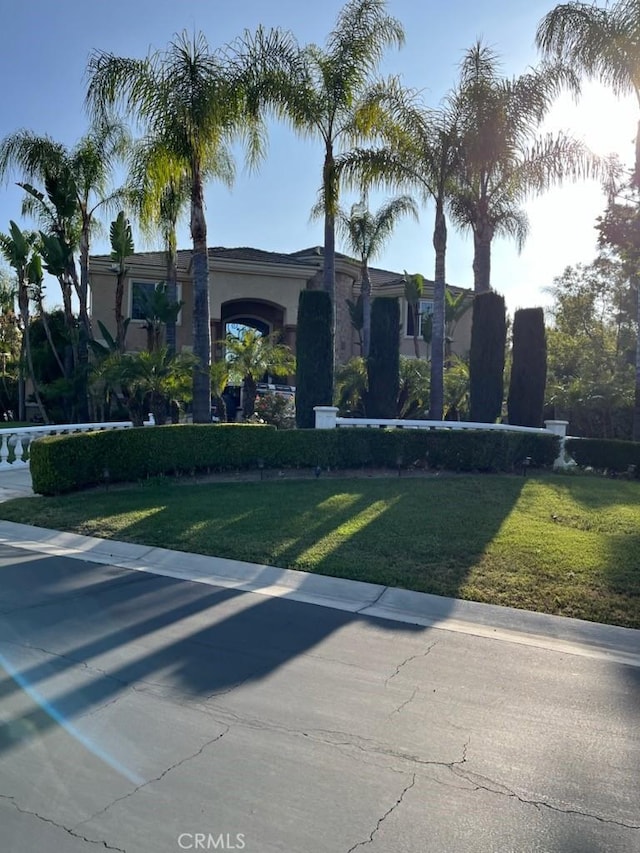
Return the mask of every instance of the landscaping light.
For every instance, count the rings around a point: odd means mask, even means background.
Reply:
[[[320,475],[322,470],[320,465],[317,465],[314,470],[314,472],[316,479],[319,478]]]
[[[526,457],[525,457],[522,463],[522,475],[526,477],[527,471],[527,470],[530,466],[532,461],[532,457],[528,456]]]
[[[264,459],[260,458],[258,459],[257,460],[257,465],[260,472],[260,479],[263,480],[263,475],[265,464]]]

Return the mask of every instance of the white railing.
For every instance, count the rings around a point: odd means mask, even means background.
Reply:
[[[551,433],[561,438],[560,453],[554,464],[554,468],[563,468],[575,466],[575,462],[568,456],[565,450],[565,443],[567,436],[568,421],[562,420],[544,420],[545,428],[537,428],[503,424],[491,424],[475,422],[420,420],[353,418],[338,417],[338,408],[331,406],[315,406],[314,410],[315,414],[315,428],[320,429],[349,428],[381,428],[443,430],[489,430],[522,432],[546,435]]]
[[[545,428],[537,428],[503,424],[492,424],[476,422],[424,420],[392,419],[353,418],[338,417],[338,408],[330,406],[315,406],[315,427],[320,429],[343,428],[400,428],[436,430],[440,429],[451,430],[492,430],[525,432],[539,434],[547,434],[551,432],[562,437],[566,436],[568,421],[560,420],[545,420]]]
[[[133,428],[132,421],[122,421],[120,422],[102,422],[78,424],[55,424],[29,427],[25,426],[8,427],[0,429],[0,470],[13,470],[28,467],[29,459],[25,457],[32,441],[45,436],[78,433],[94,431],[102,431]],[[154,425],[153,417],[149,414],[149,420],[145,421],[145,426]]]

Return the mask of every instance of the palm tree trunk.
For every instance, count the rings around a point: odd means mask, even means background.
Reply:
[[[54,343],[47,315],[41,300],[38,306],[40,315],[47,340],[60,370],[62,376],[66,378],[66,374],[64,365],[54,344]]]
[[[633,280],[636,288],[637,308],[637,332],[636,349],[635,372],[635,382],[634,405],[633,416],[632,439],[635,441],[640,441],[640,276],[634,276]]]
[[[430,420],[442,420],[444,403],[444,354],[445,332],[445,294],[446,286],[445,267],[447,236],[446,222],[442,199],[436,199],[436,214],[433,241],[435,253],[435,274],[433,300],[431,363],[430,390]]]
[[[27,360],[28,374],[33,386],[34,396],[42,419],[45,424],[50,423],[40,395],[38,385],[35,376],[32,355],[29,328],[29,319],[28,296],[27,289],[22,283],[19,287],[19,303],[23,326],[23,342]]]
[[[474,231],[474,257],[473,261],[474,283],[474,290],[475,294],[487,292],[491,289],[490,281],[491,277],[491,244],[492,238],[491,229],[486,225],[479,222]]]
[[[361,291],[362,299],[362,351],[361,355],[366,359],[369,355],[371,331],[371,285],[367,260],[363,257],[362,270],[362,287]]]
[[[324,215],[324,244],[323,267],[323,287],[330,297],[332,309],[331,333],[332,337],[332,383],[336,364],[337,330],[337,324],[335,268],[335,214],[338,202],[337,179],[331,141],[327,141],[323,171],[323,182],[325,210]]]
[[[204,213],[203,187],[199,168],[196,164],[194,169],[191,204],[191,231],[193,243],[192,269],[193,285],[193,337],[194,353],[198,360],[193,375],[193,423],[209,423],[211,418],[210,377],[210,357],[211,345],[209,289],[209,272],[206,223]]]
[[[243,419],[247,420],[255,413],[255,402],[257,394],[257,383],[249,374],[244,378],[243,401]]]
[[[167,298],[170,303],[177,303],[177,270],[176,241],[175,228],[167,243],[166,261],[167,265],[166,272]],[[172,320],[166,323],[166,343],[170,356],[176,353],[176,322]]]
[[[124,298],[124,281],[126,272],[121,270],[118,273],[116,280],[115,303],[116,339],[117,350],[121,353],[125,351],[125,334],[124,317],[122,309]]]
[[[420,359],[420,351],[418,334],[420,322],[420,313],[419,309],[420,305],[419,300],[410,306],[410,310],[412,311],[413,319],[413,334],[414,354],[416,359]]]

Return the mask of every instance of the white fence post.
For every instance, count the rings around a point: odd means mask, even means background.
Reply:
[[[339,410],[337,407],[331,406],[314,406],[315,418],[315,429],[334,429],[337,425],[337,414]]]
[[[569,422],[565,420],[546,420],[544,421],[546,429],[562,438],[566,437],[568,425]]]
[[[554,470],[564,470],[577,467],[575,460],[567,453],[565,445],[567,436],[568,421],[564,420],[544,420],[546,429],[560,437],[560,449],[559,454],[554,463]]]

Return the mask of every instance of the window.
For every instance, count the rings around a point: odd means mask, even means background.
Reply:
[[[433,313],[433,301],[426,299],[420,299],[418,310],[419,311],[417,337],[422,339],[423,318],[431,316]],[[414,320],[412,306],[407,302],[406,327],[406,336],[412,337],[414,333]]]
[[[133,321],[144,321],[146,317],[146,307],[152,301],[155,290],[160,283],[147,281],[132,281],[130,287],[130,316]],[[182,286],[178,283],[176,300],[181,302],[182,290]],[[177,325],[181,325],[182,311],[178,314]]]
[[[153,297],[156,285],[156,282],[143,282],[133,281],[131,284],[131,308],[130,315],[133,320],[140,321],[145,319],[146,311],[146,306]]]

